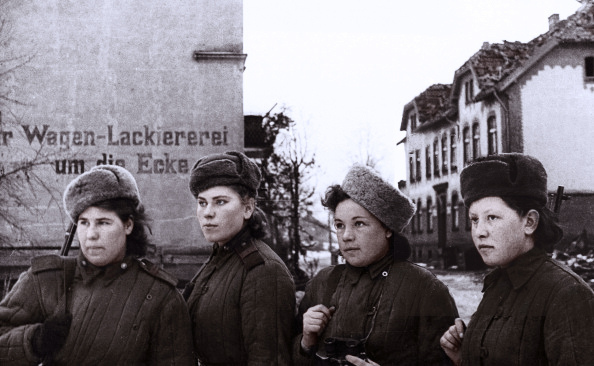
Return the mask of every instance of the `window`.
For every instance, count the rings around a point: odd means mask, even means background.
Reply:
[[[439,145],[439,141],[437,138],[434,140],[433,147],[433,155],[434,159],[433,162],[434,174],[435,178],[440,176],[440,171],[439,158],[440,152]]]
[[[414,162],[414,157],[413,153],[410,153],[409,156],[409,164],[410,180],[413,184],[415,181]]]
[[[451,206],[452,227],[452,231],[458,231],[459,227],[459,203],[458,194],[455,192],[452,193]]]
[[[425,153],[426,161],[426,176],[427,180],[430,180],[431,178],[431,147],[427,145]]]
[[[417,230],[420,234],[421,233],[423,232],[422,215],[422,203],[421,199],[418,199],[417,202],[417,210],[416,214],[417,224]]]
[[[444,175],[447,175],[448,171],[448,155],[447,157],[448,149],[448,145],[447,138],[448,138],[446,134],[445,133],[442,137],[441,141],[442,153],[442,171]]]
[[[411,129],[411,131],[415,130],[417,127],[417,121],[416,114],[414,113],[412,113],[409,118]]]
[[[421,170],[421,155],[420,150],[415,150],[416,171],[416,180],[420,182],[422,173]]]
[[[465,127],[463,131],[463,151],[464,165],[468,164],[471,160],[470,149],[471,140],[470,139],[470,131],[469,127]]]
[[[416,229],[416,221],[414,216],[411,221],[411,228],[412,234],[416,234],[417,230]],[[412,201],[413,205],[416,205],[415,200]]]
[[[594,57],[590,56],[585,58],[585,66],[584,70],[585,72],[584,76],[587,78],[593,78],[594,80]]]
[[[473,102],[474,94],[474,86],[473,81],[472,79],[465,82],[465,103],[468,104],[472,103]]]
[[[428,233],[432,233],[434,229],[433,224],[433,220],[432,209],[433,211],[432,204],[432,199],[429,195],[429,197],[427,197],[427,206],[426,210],[427,216],[426,214],[427,224],[427,231]]]
[[[496,117],[491,115],[488,119],[488,154],[490,155],[497,154],[497,130]]]
[[[480,123],[476,122],[473,124],[472,131],[473,134],[472,139],[472,147],[473,159],[479,158],[480,154],[480,133],[479,124]]]
[[[452,128],[450,136],[450,166],[451,172],[456,172],[457,170],[457,141],[456,130]]]

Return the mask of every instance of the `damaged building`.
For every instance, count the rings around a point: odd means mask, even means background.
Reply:
[[[460,194],[459,175],[462,169],[476,157],[499,153],[520,152],[535,156],[542,162],[548,173],[548,186],[552,204],[559,186],[563,186],[566,196],[558,216],[565,235],[558,249],[563,250],[578,238],[594,231],[594,169],[592,165],[594,133],[592,126],[594,119],[594,6],[586,1],[576,13],[561,21],[556,13],[549,18],[549,30],[527,43],[520,42],[486,43],[455,72],[452,84],[438,84],[430,86],[404,106],[400,129],[407,134],[402,141],[407,155],[407,180],[398,184],[415,201],[417,212],[406,232],[413,247],[413,260],[438,266],[474,269],[484,266],[472,243],[469,219]],[[586,249],[594,244],[585,242]]]

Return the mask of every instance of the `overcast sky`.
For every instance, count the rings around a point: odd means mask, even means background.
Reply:
[[[379,161],[377,168],[385,178],[395,182],[406,177],[404,148],[395,144],[405,136],[399,129],[404,105],[434,83],[452,83],[455,71],[481,47],[483,42],[500,43],[504,40],[527,42],[548,30],[548,17],[556,12],[564,20],[581,6],[577,0],[427,0],[423,1],[381,0],[298,0],[245,0],[244,5],[244,52],[248,54],[244,76],[244,114],[265,114],[276,103],[290,109],[290,114],[306,131],[308,142],[321,167],[314,182],[322,191],[328,185],[341,182],[349,166],[369,153]]]

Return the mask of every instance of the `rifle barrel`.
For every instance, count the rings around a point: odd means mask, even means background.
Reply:
[[[77,227],[77,225],[73,223],[70,223],[69,227],[65,234],[65,240],[60,250],[60,256],[67,256],[72,244]]]
[[[563,194],[564,190],[564,186],[558,186],[557,192],[556,194],[553,212],[557,215],[560,211],[561,206],[564,196]]]

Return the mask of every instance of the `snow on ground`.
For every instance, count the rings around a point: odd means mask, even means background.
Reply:
[[[472,272],[449,270],[438,270],[430,269],[449,289],[451,294],[455,301],[461,318],[462,318],[467,324],[482,298],[482,281],[486,272],[482,271],[478,272]],[[318,251],[320,252],[309,251],[306,258],[302,258],[301,263],[303,269],[305,269],[310,276],[323,268],[329,266],[331,262],[330,253],[327,251]],[[344,263],[343,257],[339,257],[339,263]]]

